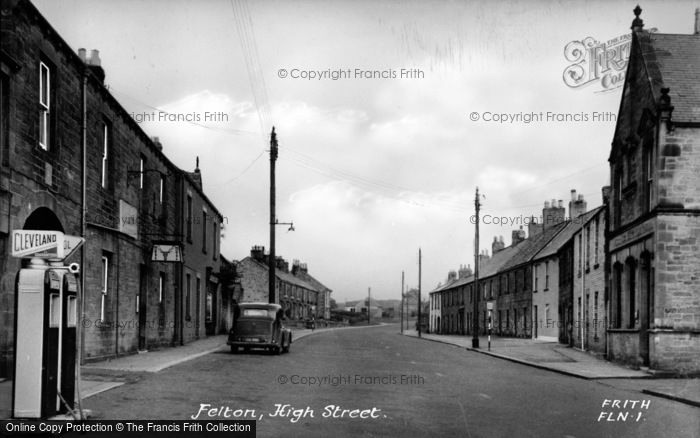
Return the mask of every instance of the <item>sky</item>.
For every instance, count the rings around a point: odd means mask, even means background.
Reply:
[[[369,287],[375,299],[400,298],[402,271],[406,287],[419,287],[418,251],[422,253],[421,289],[427,294],[462,264],[474,266],[475,189],[481,193],[480,250],[489,250],[496,235],[510,245],[511,233],[533,215],[539,217],[545,200],[562,200],[567,207],[572,188],[585,197],[589,210],[601,204],[601,188],[609,183],[608,155],[619,105],[634,1],[432,1],[70,0],[33,0],[36,6],[74,51],[98,49],[110,91],[151,137],[158,136],[168,157],[181,168],[192,171],[199,156],[204,190],[226,219],[220,252],[230,260],[246,258],[254,244],[269,247],[269,136],[275,125],[279,147],[276,206],[278,222],[294,222],[294,232],[283,226],[277,227],[276,255],[306,263],[311,275],[332,289],[337,302],[363,299]],[[642,5],[645,28],[664,33],[692,34],[696,4],[692,1],[645,1]],[[593,62],[587,49],[605,44]]]

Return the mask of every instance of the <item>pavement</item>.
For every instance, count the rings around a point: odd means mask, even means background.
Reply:
[[[479,349],[472,348],[472,338],[468,336],[426,334],[422,333],[420,338],[452,345],[506,360],[579,378],[598,381],[609,386],[632,390],[700,407],[700,378],[658,378],[652,373],[625,367],[605,360],[583,351],[554,342],[519,338],[498,337],[492,336],[489,350],[487,337],[479,337]],[[416,330],[405,330],[402,334],[406,336],[418,337]]]

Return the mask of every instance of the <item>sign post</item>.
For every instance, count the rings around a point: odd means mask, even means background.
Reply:
[[[489,301],[488,303],[487,301],[488,319],[488,351],[490,351],[491,340],[492,326],[492,319],[493,301]]]

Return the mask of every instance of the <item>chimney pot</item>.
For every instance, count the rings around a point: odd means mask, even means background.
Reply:
[[[563,208],[563,200],[558,200],[558,208]]]
[[[700,8],[696,8],[695,13],[695,21],[694,34],[696,35],[700,35]]]
[[[78,50],[78,54],[81,60],[85,63],[87,62],[86,53],[86,49],[84,48],[79,48]]]
[[[577,190],[573,189],[571,191],[571,200],[574,201],[576,200],[576,191]]]
[[[549,201],[545,201],[544,204],[544,208],[549,208],[550,206]]]

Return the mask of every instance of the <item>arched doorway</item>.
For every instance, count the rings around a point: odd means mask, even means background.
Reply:
[[[33,230],[56,231],[64,232],[63,226],[58,218],[52,210],[46,207],[39,207],[30,214],[25,221],[23,229],[28,230]]]

